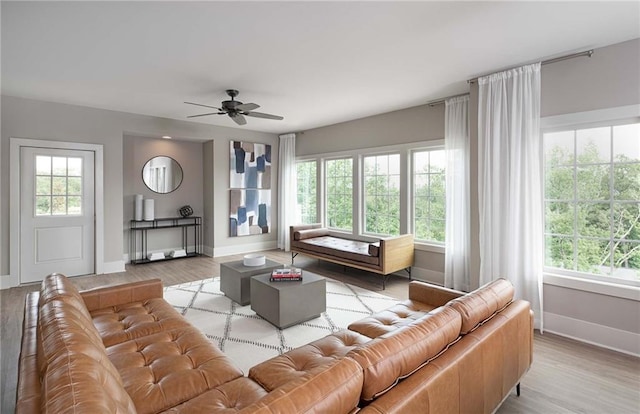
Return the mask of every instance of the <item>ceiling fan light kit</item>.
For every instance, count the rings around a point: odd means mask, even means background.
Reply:
[[[202,104],[190,102],[183,102],[186,104],[204,107],[207,108],[216,109],[218,112],[213,112],[195,115],[187,116],[187,118],[192,118],[213,115],[226,115],[239,125],[245,125],[247,122],[244,116],[275,120],[281,120],[285,119],[281,116],[258,112],[253,112],[253,110],[259,108],[260,106],[254,103],[244,103],[235,100],[235,97],[239,95],[239,91],[234,89],[230,89],[225,92],[232,98],[229,100],[221,101],[221,108]]]

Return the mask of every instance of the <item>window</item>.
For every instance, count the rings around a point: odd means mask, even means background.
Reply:
[[[609,279],[640,281],[640,122],[622,125],[612,125],[594,128],[576,128],[544,133],[545,171],[545,266],[552,268],[591,274]]]
[[[364,209],[364,232],[385,235],[400,235],[400,154],[390,154],[388,155],[381,155],[365,156],[363,176],[364,180],[364,198],[365,202]]]
[[[298,220],[304,223],[319,221],[329,228],[350,233],[357,237],[370,237],[390,236],[411,233],[420,249],[443,253],[445,233],[445,164],[446,160],[443,140],[434,140],[429,142],[401,144],[377,148],[351,150],[305,157],[297,161],[298,191],[297,207],[299,215]]]
[[[317,167],[317,162],[313,160],[311,161],[304,161],[296,163],[297,175],[297,198],[296,221],[303,224],[317,223],[316,181]]]
[[[344,158],[342,159],[327,160],[325,164],[326,204],[326,223],[329,227],[338,229],[351,231],[353,227],[353,158]]]
[[[422,150],[413,152],[412,168],[413,174],[413,220],[414,236],[416,240],[432,242],[443,244],[445,240],[445,174],[446,156],[444,150]]]
[[[82,158],[36,155],[35,216],[66,215],[82,215]]]

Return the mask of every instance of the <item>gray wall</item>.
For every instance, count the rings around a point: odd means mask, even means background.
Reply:
[[[233,139],[272,144],[276,155],[278,137],[274,134],[181,121],[70,105],[32,100],[6,96],[1,96],[2,121],[0,151],[1,163],[0,178],[1,182],[0,205],[1,216],[0,253],[0,275],[7,275],[9,271],[9,168],[16,165],[9,160],[9,137],[102,144],[104,148],[104,159],[105,241],[104,256],[106,264],[122,262],[125,248],[123,244],[124,194],[123,182],[125,178],[124,173],[123,136],[171,136],[179,140],[214,141],[213,163],[213,171],[209,166],[200,171],[202,186],[211,185],[216,187],[215,208],[204,212],[204,200],[200,201],[205,221],[215,221],[216,227],[208,223],[209,237],[213,234],[213,244],[209,248],[228,248],[243,249],[245,244],[254,245],[267,243],[276,244],[277,217],[272,217],[273,229],[271,234],[236,238],[228,238],[227,212],[228,208],[228,190],[229,141]],[[277,178],[272,176],[273,200],[277,198]],[[274,201],[273,207],[275,212],[278,204]],[[209,174],[205,177],[203,171],[208,169]],[[277,159],[273,168],[277,172]],[[137,171],[132,178],[139,177]]]
[[[129,221],[134,218],[134,198],[136,194],[142,194],[144,199],[154,199],[155,217],[179,217],[178,209],[185,205],[189,205],[193,208],[195,216],[203,216],[203,147],[205,143],[141,137],[125,135],[123,141],[123,230],[123,245],[125,254],[129,254]],[[179,163],[183,171],[183,179],[181,185],[173,192],[166,194],[160,194],[152,191],[143,183],[141,171],[146,162],[153,157],[161,155],[171,157]],[[179,229],[155,230],[148,233],[148,251],[168,251],[181,246],[181,233]]]

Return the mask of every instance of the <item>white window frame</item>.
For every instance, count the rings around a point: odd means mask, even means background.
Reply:
[[[316,216],[313,223],[320,222],[320,215],[321,207],[318,201],[320,200],[319,195],[319,191],[320,183],[318,171],[321,169],[321,166],[318,159],[314,158],[299,158],[295,160],[296,168],[299,163],[311,162],[315,163],[316,169]],[[298,190],[296,182],[296,198]]]
[[[399,151],[384,151],[386,152],[364,153],[359,156],[360,166],[360,172],[359,176],[361,192],[361,210],[360,208],[361,221],[360,228],[362,229],[361,233],[364,235],[370,235],[376,237],[388,237],[392,235],[367,231],[366,226],[366,220],[367,216],[366,211],[366,192],[364,160],[368,157],[398,155],[400,164],[400,192],[399,196],[400,212],[401,217],[403,209],[402,207],[403,199],[402,194],[403,190],[402,179],[403,154]],[[402,218],[398,228],[401,235],[402,233]]]
[[[356,178],[356,165],[358,162],[357,157],[350,155],[343,156],[335,156],[322,159],[323,169],[322,173],[323,189],[321,202],[323,205],[323,210],[322,221],[326,227],[337,232],[354,233],[358,227],[357,222],[357,215],[353,213],[355,211],[356,197],[356,189],[357,183]],[[351,193],[352,200],[352,220],[351,229],[346,229],[335,227],[331,227],[328,222],[328,198],[326,192],[327,187],[328,187],[326,174],[327,168],[326,164],[331,161],[349,160],[351,160],[352,172],[352,195]]]
[[[365,156],[400,153],[401,174],[400,181],[401,185],[400,194],[400,234],[413,233],[413,196],[412,192],[413,184],[411,158],[413,150],[438,149],[444,149],[444,139],[422,141],[406,144],[393,145],[303,156],[297,157],[296,162],[313,160],[317,160],[317,210],[319,221],[328,227],[326,220],[325,167],[325,160],[353,157],[353,205],[352,209],[353,219],[353,227],[351,232],[332,228],[332,231],[339,232],[366,240],[369,239],[373,241],[383,235],[378,235],[364,232],[364,195],[362,190],[363,180],[363,160]],[[444,245],[414,240],[414,245],[416,250],[445,253]]]
[[[410,151],[409,155],[410,193],[411,206],[410,211],[410,227],[415,239],[415,215],[416,201],[413,195],[415,182],[415,178],[413,161],[414,159],[413,155],[417,152],[445,150],[444,140],[439,140],[438,144],[418,148],[414,148]],[[437,249],[431,251],[440,251],[444,253],[445,242],[440,242],[433,240],[423,240],[419,239],[415,242],[425,246],[430,246]],[[446,217],[445,219],[445,226],[446,224]]]
[[[547,284],[597,293],[640,301],[640,282],[614,278],[581,272],[543,266],[543,282]],[[540,136],[542,140],[545,133],[554,132],[571,129],[584,129],[640,122],[640,104],[612,108],[541,118]],[[543,215],[545,211],[544,205],[542,208]]]

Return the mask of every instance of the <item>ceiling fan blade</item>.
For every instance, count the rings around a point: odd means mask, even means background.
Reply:
[[[189,102],[183,102],[186,104],[194,105],[204,107],[215,109],[219,111],[221,111],[221,109],[220,108],[207,105],[195,103]]]
[[[196,115],[187,116],[187,118],[192,118],[206,116],[218,114],[224,114],[224,112],[217,112],[213,113],[208,113]]]
[[[245,125],[247,122],[243,115],[239,114],[235,114],[237,115],[229,115],[233,121],[237,123],[239,125]]]
[[[235,106],[235,109],[239,111],[251,111],[251,110],[259,108],[261,106],[254,103],[244,103],[246,104],[242,104]]]
[[[284,118],[285,117],[274,115],[258,112],[247,112],[242,115],[260,118],[276,120],[283,120]]]

